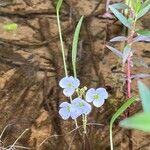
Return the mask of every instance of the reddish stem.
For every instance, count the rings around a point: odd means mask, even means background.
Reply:
[[[131,96],[131,56],[129,55],[127,62],[127,97],[130,98]]]

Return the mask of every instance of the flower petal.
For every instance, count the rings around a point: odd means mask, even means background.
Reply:
[[[71,104],[75,106],[76,104],[76,107],[79,103],[80,102],[83,100],[80,98],[74,98],[76,99],[72,100]]]
[[[106,99],[108,98],[108,94],[105,88],[99,88],[95,90],[97,91],[95,92],[99,93],[101,98]]]
[[[64,102],[60,104],[59,107],[66,107],[71,105],[71,104],[67,102]]]
[[[59,86],[63,88],[66,88],[67,86],[68,80],[69,82],[69,77],[65,77],[61,79],[59,83]]]
[[[96,107],[100,107],[104,104],[105,100],[103,99],[99,100],[95,100],[93,101],[93,105]]]
[[[67,109],[66,106],[65,108],[61,108],[59,111],[60,116],[65,120],[66,120],[70,117],[70,113]]]
[[[92,102],[94,100],[93,97],[95,95],[96,91],[94,88],[92,88],[88,90],[86,94],[86,101],[88,102]]]
[[[77,110],[79,111],[77,112],[81,115],[82,114],[89,114],[90,113],[92,108],[91,109],[91,105],[87,103],[87,102],[80,98],[75,98],[71,103],[73,108]]]
[[[80,83],[79,79],[75,78],[74,79],[71,75],[70,80],[74,88],[78,88],[80,84]]]
[[[75,119],[81,115],[82,113],[79,108],[75,107],[72,107],[71,112],[71,118],[74,119]]]
[[[68,97],[70,97],[72,94],[73,96],[73,94],[75,90],[74,88],[65,88],[63,91],[64,95]]]
[[[84,107],[82,109],[82,113],[87,115],[88,114],[90,113],[92,109],[91,105],[86,102]]]

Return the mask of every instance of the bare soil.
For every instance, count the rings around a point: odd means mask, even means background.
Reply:
[[[88,137],[86,141],[86,148],[84,148],[84,138],[77,131],[67,134],[75,128],[74,122],[70,120],[66,121],[62,120],[58,114],[58,105],[66,99],[63,95],[61,90],[58,85],[59,80],[64,76],[64,72],[61,54],[60,45],[56,20],[56,14],[55,9],[56,5],[55,0],[0,0],[0,26],[4,24],[13,22],[18,24],[18,29],[14,31],[6,31],[0,27],[0,131],[10,124],[3,136],[2,139],[4,145],[9,145],[13,143],[25,129],[29,129],[21,138],[18,142],[19,145],[39,150],[68,150],[69,148],[72,150],[109,150],[109,122],[112,115],[122,103],[125,100],[122,76],[124,76],[120,65],[121,61],[111,52],[105,46],[113,36],[124,34],[124,27],[114,18],[104,18],[106,0],[65,0],[61,13],[61,22],[68,66],[69,74],[72,75],[71,60],[71,47],[73,34],[77,23],[81,15],[85,15],[80,37],[78,51],[78,76],[81,80],[82,86],[93,87],[106,87],[109,93],[109,98],[103,107],[96,109],[90,114],[88,122],[104,124],[101,126],[88,125]],[[117,121],[114,130],[114,150],[130,150],[130,142],[133,150],[150,150],[150,136],[142,132],[133,130],[130,132],[119,127]],[[140,43],[134,45],[135,53],[135,57],[140,58],[150,66],[150,53],[149,49],[150,43]],[[138,24],[139,28],[150,29],[150,15],[148,14]],[[132,74],[143,73],[150,73],[150,69],[139,66],[134,66],[132,70]],[[131,114],[141,111],[141,106],[139,101],[131,109]],[[132,95],[137,94],[137,79],[132,79]],[[144,78],[143,82],[150,86],[150,78]],[[117,48],[122,48],[122,44],[116,44]],[[126,115],[122,115],[119,120],[123,119]],[[46,141],[40,145],[44,139]],[[52,136],[54,135],[62,135],[60,136]]]

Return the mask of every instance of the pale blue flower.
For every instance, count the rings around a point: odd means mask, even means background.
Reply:
[[[73,119],[75,119],[83,114],[87,114],[86,115],[90,113],[92,108],[91,109],[91,105],[87,103],[87,102],[80,98],[75,98],[71,103],[71,104],[67,102],[64,102],[60,104],[60,108],[59,113],[61,117],[65,120],[66,120],[70,117]]]
[[[77,110],[77,108],[72,105],[72,102],[71,104],[67,102],[64,102],[60,104],[60,108],[59,113],[61,117],[65,120],[66,120],[70,117],[73,119],[75,119],[81,115],[81,112]]]
[[[63,92],[65,96],[70,97],[74,92],[76,88],[77,90],[78,86],[79,88],[80,82],[78,79],[71,76],[69,77],[65,77],[61,79],[59,83],[60,87],[64,88]]]
[[[61,107],[59,111],[59,113],[64,120],[67,120],[71,115],[71,104],[68,103],[68,102],[64,102],[60,104],[60,108]]]
[[[92,88],[88,90],[86,94],[86,101],[89,102],[93,102],[93,105],[96,107],[101,107],[104,103],[106,98],[107,99],[108,98],[108,94],[105,88],[100,88],[96,89]]]
[[[71,104],[74,109],[74,111],[78,112],[78,114],[79,116],[83,114],[87,115],[88,114],[90,113],[92,109],[91,105],[87,103],[87,102],[80,98],[75,98],[71,103]]]

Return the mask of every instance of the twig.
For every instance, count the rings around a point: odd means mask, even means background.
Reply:
[[[9,126],[12,124],[8,124],[3,130],[1,133],[0,137],[0,141],[4,133],[8,127]]]

